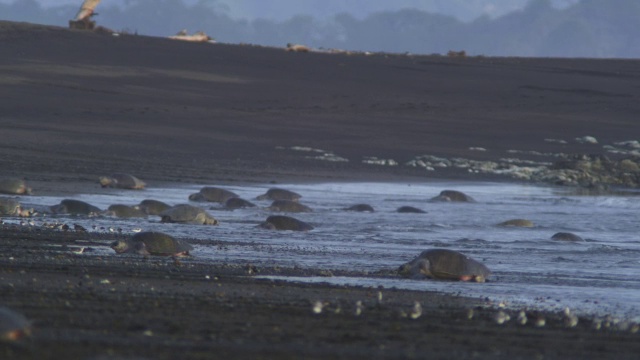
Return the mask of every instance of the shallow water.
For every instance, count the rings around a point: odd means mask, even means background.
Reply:
[[[567,189],[504,183],[435,182],[422,184],[376,183],[337,183],[294,185],[277,185],[303,194],[301,202],[315,209],[313,213],[292,214],[297,218],[313,224],[317,229],[306,233],[269,231],[255,227],[272,213],[264,209],[271,202],[253,200],[271,186],[232,186],[224,187],[255,203],[260,207],[231,211],[223,210],[221,204],[197,202],[221,222],[218,227],[159,223],[159,216],[144,220],[127,220],[103,217],[59,219],[64,222],[81,224],[89,229],[93,226],[120,228],[126,233],[135,228],[162,231],[178,237],[217,240],[211,246],[199,244],[192,253],[198,260],[274,266],[364,271],[369,273],[398,267],[428,248],[443,247],[460,251],[486,264],[494,273],[487,284],[375,277],[285,278],[294,281],[435,290],[476,297],[484,297],[516,307],[522,306],[560,310],[567,306],[579,313],[613,314],[640,321],[640,231],[638,194],[595,196],[571,195]],[[167,189],[153,188],[143,191],[109,191],[104,194],[85,194],[74,197],[105,209],[114,203],[135,204],[148,197],[172,204],[187,203],[188,195],[199,190],[200,185]],[[444,189],[460,190],[475,198],[478,203],[431,203],[426,201]],[[534,222],[534,228],[497,227],[496,223],[515,218],[525,218]],[[22,198],[23,203],[37,206],[57,204],[62,198],[33,196]],[[550,240],[555,232],[573,232],[587,241],[577,243]],[[347,212],[341,209],[358,203],[368,203],[376,209],[374,213]],[[394,211],[403,204],[426,210],[426,214],[402,214]],[[113,253],[106,247],[92,254]]]

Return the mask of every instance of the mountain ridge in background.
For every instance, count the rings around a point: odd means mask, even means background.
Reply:
[[[185,28],[191,31],[202,30],[222,42],[235,43],[250,43],[269,46],[283,46],[287,43],[301,43],[316,48],[338,48],[351,50],[425,54],[438,53],[443,54],[451,50],[463,50],[470,55],[544,57],[633,58],[640,58],[640,2],[635,0],[621,0],[609,1],[583,0],[572,5],[559,8],[550,0],[531,0],[521,9],[496,18],[484,16],[467,23],[451,16],[411,9],[377,12],[361,18],[349,13],[342,13],[321,21],[309,15],[296,15],[284,21],[261,19],[248,20],[233,18],[220,1],[201,1],[190,4],[167,0],[131,0],[126,7],[99,5],[98,24],[114,30],[156,36],[167,36]],[[23,0],[10,4],[0,4],[0,19],[31,22],[64,26],[77,10],[77,6],[68,5],[46,8],[34,0]]]

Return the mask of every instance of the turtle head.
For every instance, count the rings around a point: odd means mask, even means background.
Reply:
[[[119,240],[112,243],[111,243],[110,247],[118,254],[127,252],[129,250],[129,246],[127,242],[122,240]]]
[[[111,186],[114,182],[114,179],[110,177],[106,176],[103,176],[99,177],[99,182],[102,188]]]
[[[430,264],[428,259],[420,258],[422,259],[416,259],[400,266],[398,270],[398,273],[403,276],[413,278],[422,278],[425,276],[431,276],[431,273],[429,269]]]

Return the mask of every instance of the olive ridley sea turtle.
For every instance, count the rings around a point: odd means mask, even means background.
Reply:
[[[411,261],[401,266],[398,270],[400,274],[409,277],[420,277],[424,276],[435,279],[484,282],[492,272],[483,264],[463,254],[456,251],[445,249],[432,249],[424,251],[417,257]]]
[[[217,225],[218,221],[203,209],[198,207],[187,204],[179,204],[168,209],[161,213],[161,222],[168,223],[176,223],[204,225]]]
[[[143,255],[172,256],[188,256],[193,247],[189,244],[181,240],[176,239],[171,236],[161,232],[141,232],[134,235],[130,238],[126,240],[119,240],[112,243],[111,247],[117,254],[126,253],[133,253]]]
[[[467,195],[462,192],[454,190],[442,190],[439,195],[430,199],[430,201],[435,202],[439,201],[444,202],[476,202],[473,198]]]
[[[203,187],[199,192],[189,195],[188,199],[192,201],[211,202],[225,203],[228,199],[233,198],[240,197],[235,193],[225,189],[214,187]]]
[[[312,226],[307,223],[292,217],[280,215],[274,215],[268,217],[265,222],[259,224],[259,227],[272,230],[283,230],[302,231],[306,231],[313,230],[313,226]]]
[[[99,177],[99,182],[102,187],[108,187],[124,189],[131,189],[140,190],[145,188],[146,184],[145,182],[130,174],[124,173],[115,173],[110,176],[103,176]]]
[[[281,200],[298,201],[302,196],[299,194],[292,191],[280,188],[269,188],[265,194],[259,196],[255,199],[260,200]]]

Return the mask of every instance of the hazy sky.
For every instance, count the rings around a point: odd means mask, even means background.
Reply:
[[[468,21],[483,15],[495,17],[523,8],[529,0],[216,0],[204,0],[218,3],[217,8],[225,9],[226,14],[234,18],[254,19],[258,17],[281,21],[288,19],[297,14],[308,14],[321,19],[326,19],[338,13],[348,13],[357,18],[363,18],[372,13],[377,12],[407,8],[414,8],[429,12],[450,15],[464,21]],[[75,5],[79,7],[83,0],[35,0],[44,6]],[[575,3],[580,0],[551,0],[554,6],[561,8]],[[128,0],[103,0],[99,6],[124,5]],[[12,3],[26,0],[0,0],[0,3]],[[174,0],[192,4],[200,0]]]

